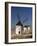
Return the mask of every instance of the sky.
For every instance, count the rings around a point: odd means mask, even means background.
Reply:
[[[16,25],[19,20],[20,20],[23,25],[27,25],[30,24],[31,26],[32,22],[32,7],[11,7],[11,27],[14,28],[15,28]],[[18,17],[17,18],[17,16],[18,16]]]

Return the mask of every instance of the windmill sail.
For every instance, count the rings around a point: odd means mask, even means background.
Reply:
[[[24,18],[23,23],[28,21],[28,18]]]
[[[20,20],[19,14],[18,13],[17,16],[19,22]]]
[[[20,25],[23,26],[21,22],[19,14],[17,14],[18,22],[16,25]]]

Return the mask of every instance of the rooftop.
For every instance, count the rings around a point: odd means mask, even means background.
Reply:
[[[18,25],[23,26],[21,22],[20,21],[15,25]]]

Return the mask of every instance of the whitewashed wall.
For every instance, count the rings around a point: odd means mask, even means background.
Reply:
[[[28,31],[26,27],[23,27],[24,32]]]
[[[21,26],[16,25],[16,34],[19,35],[19,30],[21,35]]]

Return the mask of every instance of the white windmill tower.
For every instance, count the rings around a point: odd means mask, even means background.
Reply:
[[[22,27],[23,26],[20,20],[19,14],[17,15],[18,21],[18,23],[16,25],[16,33],[17,35],[21,35]]]
[[[28,26],[27,25],[23,25],[23,32],[27,32],[28,30]],[[28,19],[29,18],[25,18],[23,21],[24,24]]]

